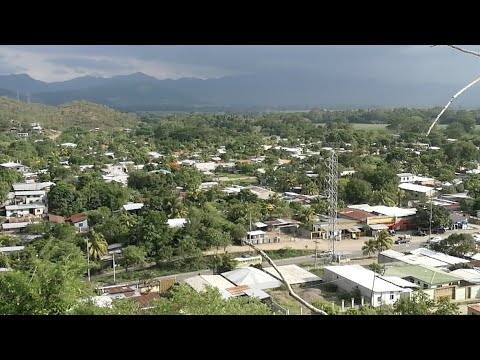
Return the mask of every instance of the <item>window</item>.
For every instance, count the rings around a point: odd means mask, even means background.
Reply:
[[[392,294],[390,294],[390,300],[393,300],[394,299],[394,295]]]
[[[377,297],[377,302],[381,302],[382,301],[382,297],[380,296]]]
[[[428,287],[427,283],[426,285],[425,283],[423,286],[424,289],[427,289]]]

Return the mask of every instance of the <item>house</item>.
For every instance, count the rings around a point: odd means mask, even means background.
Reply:
[[[39,191],[43,190],[45,191],[49,191],[51,187],[55,185],[55,183],[51,182],[28,182],[24,183],[15,183],[12,185],[13,191]]]
[[[253,267],[246,267],[237,269],[227,272],[220,274],[225,278],[237,286],[246,285],[250,286],[250,287],[264,290],[277,288],[281,286],[282,282],[278,280],[269,274],[263,271]]]
[[[89,231],[88,220],[88,216],[83,214],[74,214],[73,216],[72,214],[68,220],[77,228],[79,232],[87,232]]]
[[[151,151],[146,155],[148,155],[150,159],[155,159],[162,158],[163,156],[163,155],[155,151]]]
[[[258,198],[264,200],[268,200],[270,197],[275,195],[276,193],[267,189],[261,187],[255,186],[248,186],[244,188],[256,195],[257,195]]]
[[[409,230],[416,228],[416,221],[415,216],[417,209],[413,208],[402,208],[394,206],[385,206],[383,205],[371,206],[367,204],[362,204],[358,205],[349,205],[348,209],[359,209],[373,214],[365,220],[367,225],[381,224],[386,225],[388,229],[397,230]],[[383,228],[376,230],[382,230]]]
[[[436,193],[437,192],[435,188],[426,186],[409,183],[401,183],[398,187],[398,188],[403,190],[407,193],[414,198],[419,198],[420,196],[433,197]]]
[[[46,202],[46,191],[44,190],[34,190],[32,191],[14,191],[13,194],[13,199],[12,203],[16,205],[23,204],[27,204],[38,203],[42,204]]]
[[[197,162],[199,163],[194,163],[193,165],[198,171],[203,172],[213,172],[218,166],[219,165],[215,162]]]
[[[142,203],[131,203],[131,202],[124,205],[123,204],[123,208],[127,213],[128,214],[133,214],[138,215],[140,211],[144,206],[144,204]]]
[[[468,263],[468,260],[458,258],[426,249],[422,248],[411,250],[411,254],[406,254],[392,250],[386,250],[380,253],[378,257],[378,262],[382,264],[389,263],[401,263],[405,264],[426,266],[437,269],[446,269],[453,264]]]
[[[191,278],[185,279],[185,283],[186,283],[199,293],[205,291],[208,286],[213,287],[218,289],[221,294],[222,298],[226,299],[234,297],[245,296],[257,297],[261,299],[268,299],[271,297],[261,290],[257,288],[253,288],[248,285],[237,286],[228,280],[224,277],[220,275],[198,275]]]
[[[61,147],[72,148],[78,147],[77,146],[77,144],[73,143],[72,143],[66,142],[68,143],[64,143],[60,144]]]
[[[322,279],[316,275],[296,265],[292,264],[293,265],[285,265],[277,266],[278,269],[287,282],[292,285],[296,285],[310,283],[319,283]],[[277,271],[272,267],[267,267],[262,270],[266,272],[275,278],[281,281],[281,278]]]
[[[200,189],[203,190],[208,190],[213,188],[217,186],[218,186],[218,182],[204,182],[200,184]]]
[[[169,227],[172,228],[178,228],[183,227],[187,224],[188,220],[189,219],[183,218],[175,218],[173,219],[168,219],[167,222]]]
[[[25,246],[12,246],[8,247],[0,247],[0,253],[7,254],[13,253],[24,250],[25,248]]]
[[[26,166],[19,163],[13,162],[6,162],[8,163],[4,163],[0,164],[0,167],[7,169],[14,170],[21,173],[26,173],[30,172],[30,168]]]
[[[414,177],[416,176],[410,173],[400,173],[396,175],[399,179],[401,184],[402,183],[405,183],[414,182]]]
[[[448,273],[422,265],[400,265],[396,266],[387,267],[385,271],[385,276],[396,276],[419,285],[421,289],[429,289],[442,288],[451,289],[444,294],[446,296],[452,296],[453,290],[451,290],[453,288],[460,285],[461,279]]]
[[[65,223],[66,219],[62,216],[51,214],[49,214],[48,217],[48,221],[53,223],[60,224]]]
[[[337,218],[336,222],[337,224],[337,234],[335,234],[336,240],[341,240],[345,238],[356,238],[360,235],[361,231],[362,224],[357,220],[346,218]],[[326,239],[328,236],[327,232],[329,228],[329,217],[322,215],[319,222],[313,224],[313,228],[312,237],[316,237]]]
[[[477,303],[473,304],[468,304],[467,307],[467,315],[480,315],[480,303]]]
[[[328,266],[324,268],[324,282],[334,282],[341,289],[346,292],[351,292],[358,289],[363,298],[374,307],[382,305],[392,305],[400,299],[406,297],[410,297],[411,289],[395,285],[392,281],[388,281],[388,278],[381,276],[370,270],[366,269],[359,265],[341,265],[337,266]]]
[[[458,270],[451,271],[450,274],[459,278],[462,279],[461,284],[462,286],[471,284],[480,285],[480,270],[474,269],[456,269]]]
[[[450,214],[449,216],[452,221],[453,224],[452,227],[453,230],[458,229],[467,229],[468,227],[468,223],[469,215],[467,214]]]
[[[247,234],[247,241],[251,242],[253,244],[260,244],[264,243],[265,237],[265,232],[261,230],[256,230],[254,231],[248,231]]]
[[[26,228],[27,226],[31,224],[31,222],[20,222],[12,223],[8,222],[7,224],[6,222],[1,224],[2,226],[2,231],[6,233],[19,233],[23,232]]]
[[[6,218],[15,217],[27,217],[31,215],[36,217],[40,217],[44,215],[46,208],[44,204],[31,203],[29,204],[9,205],[5,206],[6,214]]]

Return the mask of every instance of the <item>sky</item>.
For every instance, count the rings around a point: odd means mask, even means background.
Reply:
[[[480,57],[464,54],[448,47],[421,45],[299,45],[295,46],[267,45],[191,45],[164,46],[160,45],[13,45],[0,47],[0,74],[17,74],[26,73],[35,79],[47,82],[62,81],[87,75],[107,77],[141,72],[159,79],[176,79],[186,77],[194,77],[203,79],[244,74],[255,74],[272,70],[312,72],[332,76],[340,75],[357,79],[369,79],[400,84],[426,83],[455,85],[461,87],[480,75]],[[474,50],[480,51],[480,46],[460,46]]]

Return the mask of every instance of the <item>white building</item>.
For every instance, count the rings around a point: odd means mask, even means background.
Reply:
[[[435,188],[421,185],[418,185],[410,183],[401,183],[398,187],[401,189],[413,194],[417,196],[421,194],[426,195],[424,196],[430,197],[434,196],[436,192]]]
[[[414,175],[410,173],[400,173],[396,176],[399,177],[400,183],[403,183],[414,182],[415,175]]]
[[[198,170],[202,172],[210,171],[214,171],[218,166],[218,164],[214,162],[199,162],[192,165]]]
[[[388,277],[381,276],[370,270],[368,270],[359,265],[345,265],[341,266],[328,266],[324,268],[324,281],[334,283],[341,289],[348,292],[358,289],[363,297],[366,299],[366,303],[369,303],[375,307],[382,305],[392,305],[402,297],[409,297],[411,292],[410,288],[404,288],[394,284],[392,281],[397,282],[398,279],[388,281]],[[414,283],[411,287],[415,287]]]
[[[9,205],[5,206],[6,214],[6,218],[13,217],[22,217],[31,215],[38,216],[42,216],[45,212],[45,205],[32,203],[32,204]]]
[[[18,163],[10,162],[6,162],[8,163],[4,163],[0,164],[0,167],[2,167],[6,169],[14,170],[23,173],[30,172],[30,168],[22,164]]]

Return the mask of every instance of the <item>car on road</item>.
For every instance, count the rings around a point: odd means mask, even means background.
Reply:
[[[427,234],[426,232],[422,231],[417,231],[412,234],[415,236],[426,236]]]
[[[431,240],[430,238],[430,242],[438,242],[444,239],[441,238],[443,237],[437,236],[433,237]]]
[[[411,243],[411,240],[403,238],[400,238],[396,240],[395,243],[395,244],[399,245],[397,244],[407,244]]]

